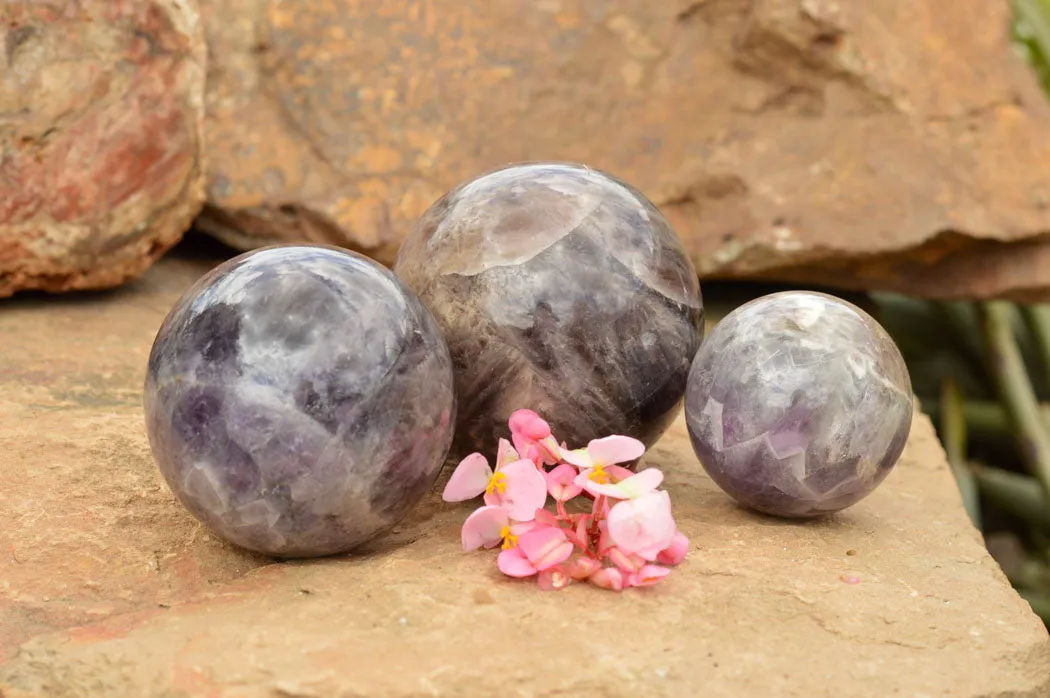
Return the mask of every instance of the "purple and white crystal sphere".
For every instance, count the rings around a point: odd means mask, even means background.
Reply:
[[[311,557],[346,552],[393,526],[419,501],[438,476],[451,442],[455,408],[451,363],[445,344],[429,311],[388,270],[360,255],[322,246],[278,246],[250,252],[226,262],[200,279],[178,302],[160,328],[150,356],[145,387],[145,408],[151,448],[164,478],[184,505],[218,535],[245,548],[279,557]]]
[[[400,251],[394,270],[432,310],[446,337],[454,365],[459,413],[455,449],[460,456],[475,450],[491,452],[512,411],[523,407],[536,411],[551,423],[557,437],[575,446],[612,434],[630,435],[651,445],[680,411],[690,364],[702,338],[703,306],[697,276],[684,247],[663,215],[638,191],[606,174],[578,165],[537,163],[513,166],[480,176],[449,192],[426,212]]]
[[[686,394],[687,425],[696,455],[714,481],[741,504],[762,512],[785,517],[811,517],[842,510],[868,495],[887,476],[905,447],[912,420],[913,396],[907,367],[894,341],[872,317],[852,304],[821,293],[786,292],[765,296],[737,308],[714,327],[693,361]]]

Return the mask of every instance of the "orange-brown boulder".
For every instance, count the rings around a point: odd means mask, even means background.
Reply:
[[[181,237],[202,205],[204,185],[202,164],[205,45],[196,3],[185,0],[12,0],[0,4],[0,206],[0,298],[26,288],[53,291],[111,287],[137,276]]]
[[[443,192],[487,169],[520,160],[578,160],[617,175],[643,190],[671,218],[703,277],[776,278],[844,287],[894,289],[932,296],[1037,295],[1050,288],[1050,247],[1038,236],[1050,230],[1050,110],[1031,72],[1010,46],[1010,9],[1006,0],[677,0],[655,3],[644,0],[501,2],[470,0],[293,3],[264,0],[203,0],[212,64],[208,91],[209,204],[200,226],[241,248],[290,239],[344,244],[389,263],[418,216]]]

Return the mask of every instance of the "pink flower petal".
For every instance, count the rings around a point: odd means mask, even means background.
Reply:
[[[616,499],[634,499],[654,491],[663,481],[663,474],[658,468],[648,468],[636,474],[618,466],[603,467],[602,472],[610,482],[601,483],[591,479],[591,475],[597,471],[589,470],[580,473],[575,480],[575,484],[582,488],[595,497],[604,496]],[[615,475],[628,474],[621,478],[614,477],[614,473],[610,473],[609,468],[617,468]]]
[[[531,459],[528,452],[532,449],[532,443],[526,438],[519,434],[512,434],[513,447],[520,458],[527,458]]]
[[[446,502],[458,502],[468,500],[478,496],[484,492],[493,473],[485,457],[480,453],[473,453],[464,458],[457,466],[444,489],[442,497]]]
[[[625,436],[614,435],[590,441],[587,447],[587,452],[594,464],[609,465],[632,461],[641,457],[645,451],[645,445],[636,439]]]
[[[503,540],[503,528],[509,525],[509,516],[504,508],[497,506],[484,506],[473,512],[464,522],[461,532],[461,538],[464,551],[474,550],[480,547],[492,548]]]
[[[647,561],[638,555],[625,553],[617,547],[612,547],[606,554],[610,562],[626,574],[630,574],[636,572],[644,567]]]
[[[627,581],[627,585],[634,587],[652,586],[658,583],[665,577],[670,574],[670,570],[666,568],[654,565],[646,565],[636,572],[628,576]]]
[[[537,444],[530,444],[526,453],[526,458],[533,463],[538,468],[542,468],[544,461],[544,454]]]
[[[664,478],[663,472],[656,468],[648,468],[623,480],[617,486],[628,496],[625,498],[635,499],[647,494],[656,490],[662,482]]]
[[[665,548],[664,543],[660,542],[650,546],[642,548],[634,553],[636,555],[649,562],[656,562],[660,554]]]
[[[636,474],[634,472],[624,467],[617,465],[605,465],[605,471],[609,476],[613,483],[618,483]]]
[[[578,515],[578,519],[576,520],[575,533],[579,540],[585,542],[589,540],[588,529],[594,517],[585,514],[583,515]]]
[[[531,461],[523,459],[507,465],[499,471],[506,477],[505,492],[497,494],[500,500],[500,504],[506,508],[511,518],[517,521],[530,521],[534,519],[537,510],[545,506],[547,495],[547,483],[544,477]]]
[[[509,419],[508,424],[512,434],[520,434],[532,441],[539,441],[548,437],[551,435],[551,430],[547,422],[541,418],[535,412],[525,409],[519,409],[512,413]]]
[[[633,500],[623,500],[612,507],[607,518],[609,534],[615,545],[626,553],[639,553],[644,550],[655,548],[657,553],[671,544],[676,530],[675,522],[671,514],[669,495],[664,491],[657,491]]]
[[[597,471],[592,467],[587,469],[581,469],[579,474],[574,480],[574,484],[595,498],[601,497],[603,488],[612,487],[611,483],[600,484],[596,479],[592,479],[592,475],[597,476]],[[610,490],[615,493],[618,490]]]
[[[542,559],[535,564],[538,569],[542,570],[561,563],[568,559],[573,553],[575,549],[574,543],[567,540],[553,549]]]
[[[616,499],[627,499],[629,498],[622,490],[619,485],[613,484],[602,484],[588,480],[583,488],[594,497],[604,496]]]
[[[559,456],[562,461],[583,469],[589,469],[594,467],[594,463],[588,453],[586,449],[567,450],[563,448],[559,448]]]
[[[520,536],[518,540],[518,546],[531,564],[539,570],[547,569],[564,561],[572,554],[574,547],[560,528],[544,527],[538,527]]]
[[[559,527],[560,523],[558,516],[554,513],[545,509],[538,509],[533,522],[538,526],[544,526]]]
[[[538,524],[534,521],[526,521],[528,522],[511,523],[509,527],[512,535],[518,536],[536,528]]]
[[[574,483],[578,471],[570,464],[561,464],[545,474],[548,492],[557,501],[565,502],[578,495],[583,490]]]
[[[488,506],[503,506],[503,497],[497,490],[489,491],[487,489],[483,495],[484,504]]]
[[[541,589],[546,591],[559,590],[567,586],[572,582],[572,578],[562,566],[558,565],[540,572],[538,578],[538,583]]]
[[[502,573],[508,576],[519,578],[529,577],[537,573],[537,570],[522,553],[519,547],[514,547],[502,551],[499,555],[497,561],[497,566]]]
[[[498,449],[496,463],[497,470],[510,463],[520,459],[518,454],[509,441],[504,438],[500,438],[498,444]]]
[[[579,557],[570,564],[568,568],[569,575],[574,579],[581,581],[589,577],[601,568],[601,563],[596,559],[589,557]]]
[[[624,589],[624,576],[620,570],[614,567],[600,569],[592,574],[588,579],[589,582],[601,588],[617,591]]]
[[[554,465],[560,463],[560,448],[557,441],[552,435],[544,439],[539,441],[535,444],[540,456],[546,465]]]
[[[689,540],[683,533],[676,532],[670,545],[658,554],[656,561],[664,565],[677,565],[683,561],[689,549]]]

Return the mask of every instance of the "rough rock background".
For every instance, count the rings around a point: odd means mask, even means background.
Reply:
[[[204,190],[202,159],[205,63],[205,47],[196,0],[8,0],[0,6],[0,298],[22,289],[63,290],[112,287],[138,275],[181,237],[202,205]]]
[[[470,507],[445,505],[434,494],[395,532],[356,556],[281,565],[237,550],[212,538],[168,493],[149,455],[140,404],[143,375],[152,336],[176,298],[209,264],[173,255],[123,289],[99,294],[10,300],[0,306],[0,552],[0,694],[7,698],[34,696],[323,696],[490,695],[655,696],[889,696],[1045,696],[1050,690],[1050,642],[1046,630],[1006,581],[967,519],[929,420],[918,414],[904,458],[880,489],[850,510],[823,521],[793,524],[752,514],[737,507],[701,473],[680,420],[646,458],[666,471],[679,522],[693,543],[689,557],[661,587],[616,595],[582,586],[551,594],[498,575],[492,554],[461,554],[457,530]]]
[[[207,136],[212,158],[203,228],[242,248],[279,240],[309,240],[347,245],[390,263],[404,236],[426,206],[458,182],[510,161],[551,159],[583,161],[622,177],[642,189],[665,211],[689,246],[702,277],[764,277],[853,288],[882,288],[940,297],[993,296],[1036,297],[1050,285],[1050,109],[1029,68],[1013,53],[1009,38],[1010,10],[1006,0],[596,0],[430,0],[391,0],[380,5],[339,0],[298,3],[275,0],[202,0],[210,51]]]

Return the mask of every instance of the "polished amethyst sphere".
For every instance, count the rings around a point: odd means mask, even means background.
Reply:
[[[733,311],[714,327],[693,362],[686,395],[687,424],[695,452],[713,480],[740,503],[762,512],[787,517],[810,517],[841,510],[864,498],[888,475],[904,448],[912,422],[913,400],[909,376],[899,350],[883,328],[862,310],[844,301],[820,293],[788,292],[761,297]]]
[[[388,270],[360,255],[319,246],[278,246],[247,253],[223,264],[200,279],[179,301],[160,328],[150,356],[145,387],[145,408],[151,448],[163,475],[182,504],[218,535],[245,548],[279,557],[311,557],[347,551],[393,526],[421,499],[441,469],[451,441],[455,408],[450,357],[433,318],[421,303]]]
[[[703,309],[697,276],[684,248],[663,215],[638,191],[607,175],[582,166],[558,164],[526,164],[491,172],[453,190],[429,208],[402,248],[394,270],[430,307],[443,331],[453,359],[459,411],[455,449],[461,455],[477,449],[491,453],[513,410],[532,409],[551,422],[555,435],[575,447],[609,434],[631,435],[651,445],[680,411],[690,362],[702,340]]]

